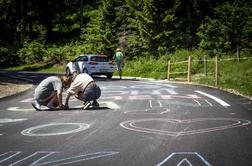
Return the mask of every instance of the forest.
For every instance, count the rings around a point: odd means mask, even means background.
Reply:
[[[70,56],[76,56],[81,53],[102,53],[112,56],[117,47],[122,48],[127,58],[132,59],[136,57],[146,57],[150,56],[156,58],[173,53],[179,50],[195,50],[193,49],[205,50],[209,56],[219,55],[224,56],[229,53],[239,53],[242,51],[249,51],[251,56],[252,44],[252,1],[242,0],[0,0],[0,25],[1,29],[0,40],[0,62],[1,66],[13,66],[23,64],[30,64],[44,62],[60,63],[68,61]]]

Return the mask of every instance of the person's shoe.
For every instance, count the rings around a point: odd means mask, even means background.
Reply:
[[[89,101],[83,103],[83,108],[84,110],[88,109],[91,104]]]
[[[41,107],[37,107],[36,104],[37,103],[32,103],[33,108],[37,111],[43,111],[39,108]]]
[[[95,107],[99,107],[99,102],[98,104],[97,100],[93,100],[92,106]]]
[[[41,108],[41,106],[37,100],[35,100],[34,103],[35,107],[39,109]]]

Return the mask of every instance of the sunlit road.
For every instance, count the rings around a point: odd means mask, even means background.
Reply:
[[[252,166],[252,124],[252,103],[248,99],[215,89],[190,85],[172,84],[165,81],[148,81],[129,79],[120,80],[116,79],[95,78],[102,91],[102,95],[99,101],[100,109],[81,110],[81,102],[71,98],[70,105],[72,110],[36,112],[31,105],[34,89],[41,80],[49,75],[45,74],[27,73],[20,73],[10,73],[10,75],[17,76],[33,83],[34,88],[20,95],[0,99],[0,165],[5,166],[9,165],[18,166],[22,165],[41,166],[61,165],[78,166],[86,165],[91,166],[204,166]]]

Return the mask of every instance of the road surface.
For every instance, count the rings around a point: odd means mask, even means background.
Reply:
[[[102,91],[99,101],[101,107],[99,109],[81,110],[82,103],[71,97],[70,102],[71,110],[36,112],[31,105],[34,89],[41,80],[49,75],[45,74],[27,73],[11,73],[34,83],[34,88],[24,93],[10,97],[0,99],[0,166],[18,166],[22,165],[39,166],[64,165],[77,166],[164,166],[252,166],[252,128],[251,124],[252,118],[252,107],[251,100],[215,89],[198,86],[177,84],[162,81],[124,80],[95,78]]]

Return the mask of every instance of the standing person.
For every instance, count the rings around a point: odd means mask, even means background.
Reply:
[[[122,72],[123,58],[124,56],[120,48],[118,48],[117,47],[116,52],[114,56],[114,59],[116,63],[117,69],[120,79],[122,79]]]
[[[63,89],[67,89],[70,86],[71,82],[71,78],[64,75],[65,76],[51,76],[45,79],[36,87],[34,95],[35,101],[32,105],[36,110],[36,108],[40,109],[41,105],[47,106],[48,108],[52,110],[57,108],[58,106],[60,109],[64,108],[63,104],[62,103],[62,95]]]
[[[100,90],[99,86],[97,86],[95,82],[91,76],[85,73],[77,74],[77,72],[74,72],[72,78],[72,82],[68,90],[67,89],[67,94],[65,102],[65,107],[68,108],[68,102],[71,95],[75,95],[76,98],[84,102],[83,105],[83,109],[87,109],[91,104],[98,107],[99,105],[99,103],[97,101],[101,94],[101,90]],[[92,100],[92,104],[91,102]]]

